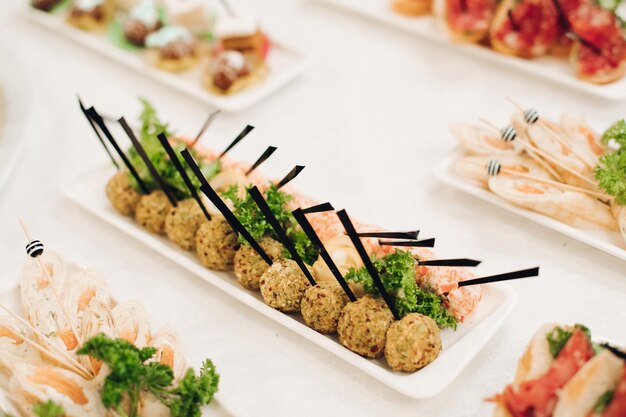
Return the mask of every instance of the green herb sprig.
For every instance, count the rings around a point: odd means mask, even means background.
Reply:
[[[395,252],[380,258],[373,256],[371,260],[378,272],[385,288],[390,294],[394,296],[397,313],[401,316],[414,312],[431,317],[440,328],[450,327],[456,329],[458,321],[447,311],[440,298],[435,294],[422,289],[417,286],[415,279],[415,262],[409,251],[396,250]],[[375,284],[368,270],[364,267],[359,269],[351,268],[346,275],[345,279],[361,285],[367,294],[379,294]]]
[[[219,376],[212,362],[206,359],[198,375],[192,369],[188,370],[178,385],[173,386],[174,378],[172,368],[166,365],[151,361],[157,349],[150,347],[140,349],[123,339],[112,339],[101,333],[85,342],[77,353],[100,360],[110,367],[111,371],[104,381],[101,393],[102,402],[105,407],[112,409],[122,417],[137,417],[140,398],[142,393],[151,393],[162,403],[169,408],[173,417],[201,417],[201,407],[211,402],[218,388]]]
[[[599,187],[608,194],[614,197],[616,202],[626,206],[626,121],[622,119],[616,122],[605,131],[602,136],[602,142],[607,144],[612,140],[620,146],[616,151],[606,153],[599,158],[598,164],[594,170],[594,174],[598,182]]]
[[[64,415],[64,411],[62,407],[50,400],[44,403],[40,403],[36,404],[33,408],[33,413],[40,417],[61,417]]]
[[[574,330],[565,329],[561,327],[556,327],[550,332],[546,336],[549,346],[550,353],[555,359],[567,343],[572,335]],[[582,330],[587,336],[591,341],[591,333],[589,329],[585,326],[580,324],[576,324],[573,328]]]

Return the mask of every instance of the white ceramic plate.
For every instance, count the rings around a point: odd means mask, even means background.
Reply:
[[[454,163],[460,157],[460,152],[452,152],[448,158],[438,165],[435,171],[435,176],[441,181],[463,192],[471,195],[509,211],[575,239],[626,261],[626,243],[620,233],[616,231],[588,230],[578,229],[544,215],[516,206],[474,183],[454,173]]]
[[[26,128],[26,121],[29,115],[31,89],[29,84],[28,73],[18,54],[3,42],[0,46],[0,89],[0,188],[4,185],[16,165],[21,154],[25,147],[24,129]]]
[[[360,15],[408,32],[438,44],[442,44],[479,57],[488,61],[508,66],[516,69],[589,94],[607,99],[626,100],[626,77],[607,85],[595,85],[576,78],[566,58],[548,56],[530,60],[526,60],[501,54],[486,47],[470,44],[460,44],[452,42],[437,24],[434,18],[430,16],[414,17],[402,16],[391,9],[391,0],[319,0],[355,14]]]
[[[442,332],[443,348],[439,358],[425,368],[412,374],[393,372],[387,366],[384,360],[368,360],[353,353],[338,343],[337,338],[320,334],[306,326],[299,316],[286,315],[264,304],[260,293],[246,290],[238,285],[232,274],[215,272],[205,268],[198,262],[193,254],[180,250],[165,238],[150,233],[144,230],[131,219],[119,215],[110,204],[104,193],[106,182],[115,172],[110,168],[100,168],[80,176],[63,191],[68,197],[98,217],[193,273],[229,295],[339,357],[381,382],[406,395],[415,398],[426,398],[434,396],[447,387],[468,364],[500,327],[516,303],[516,297],[510,288],[502,284],[485,286],[483,299],[476,313],[465,323],[459,326],[457,331],[447,330]]]
[[[277,91],[302,73],[308,65],[309,59],[302,51],[270,35],[272,46],[267,59],[269,70],[268,76],[262,81],[240,92],[225,96],[213,94],[204,88],[201,82],[203,63],[193,69],[180,73],[171,73],[152,67],[147,64],[141,51],[136,52],[123,49],[113,44],[105,34],[94,34],[77,29],[66,23],[62,14],[52,14],[40,11],[27,6],[23,10],[23,15],[28,19],[46,28],[131,69],[214,107],[229,112],[238,112],[250,107]]]
[[[11,279],[5,279],[2,286],[0,286],[0,303],[7,307],[13,312],[17,314],[21,314],[22,310],[20,302],[20,295],[18,287],[16,285],[19,281],[21,274],[20,270],[13,273],[5,276]],[[202,417],[233,417],[237,416],[235,408],[218,393],[212,402],[203,409]],[[188,319],[184,324],[184,328],[177,328],[177,331],[184,337],[185,334],[192,334],[195,329],[204,328],[207,324],[199,321],[194,321],[194,317],[188,317]],[[171,317],[175,315],[176,306],[160,303],[158,309],[162,317]],[[3,406],[14,412],[14,405],[0,388],[0,416],[2,416],[2,405]],[[116,291],[115,297],[121,300],[137,300],[145,304],[147,300],[143,300],[135,294],[121,294]],[[66,264],[68,273],[79,270],[81,266],[71,263]],[[165,278],[167,277],[159,276],[151,278],[156,280]],[[7,314],[2,310],[0,310],[0,315]],[[21,415],[15,412],[15,416]]]

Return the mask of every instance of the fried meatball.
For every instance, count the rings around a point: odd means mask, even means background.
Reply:
[[[271,307],[284,312],[296,312],[300,310],[300,304],[305,292],[310,285],[308,280],[295,261],[288,259],[280,259],[264,272],[260,278],[260,287],[261,293],[266,303]]]
[[[347,304],[342,311],[338,321],[337,330],[340,342],[347,348],[356,353],[367,358],[374,358],[381,357],[384,352],[386,341],[386,334],[389,327],[394,322],[394,317],[382,298],[375,298],[369,295],[359,299],[355,302]]]
[[[172,207],[172,205],[165,193],[161,190],[157,190],[141,197],[135,209],[135,218],[137,222],[150,231],[157,234],[164,234],[165,219]]]
[[[243,244],[238,250],[234,258],[234,271],[238,281],[243,287],[252,290],[259,290],[259,282],[261,275],[270,267],[263,259],[249,244]],[[280,259],[283,253],[283,247],[281,243],[274,239],[269,237],[265,237],[257,241],[261,247],[273,261]]]
[[[134,214],[137,205],[142,195],[131,186],[127,171],[118,171],[108,182],[106,186],[106,194],[114,207],[117,211],[126,216],[130,216]]]
[[[201,208],[195,199],[189,198],[179,202],[176,207],[172,207],[165,220],[165,232],[169,239],[184,250],[191,250],[195,249],[196,241],[196,234],[201,224],[207,220]]]
[[[321,333],[326,334],[331,334],[337,332],[337,324],[341,313],[344,307],[350,300],[338,283],[323,281],[314,286],[307,289],[301,303],[301,313],[305,322],[308,326]]]
[[[45,11],[49,11],[55,7],[60,1],[61,0],[31,0],[31,4],[34,8]]]
[[[199,228],[196,234],[196,253],[201,263],[208,268],[221,271],[231,270],[233,267],[234,256],[240,245],[237,236],[227,221],[223,216],[213,215],[211,220],[203,223]]]
[[[393,323],[387,332],[387,339],[384,353],[388,364],[393,370],[408,372],[413,372],[422,368],[436,359],[442,348],[442,343],[439,329],[434,320],[427,316],[422,315],[418,313],[409,313],[400,320]]]

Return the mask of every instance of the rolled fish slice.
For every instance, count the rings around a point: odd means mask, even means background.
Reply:
[[[20,361],[32,364],[39,364],[42,360],[40,353],[30,345],[24,341],[24,337],[34,341],[35,338],[31,331],[11,316],[0,316],[0,388],[8,389],[8,385],[11,374],[11,365],[15,362]]]
[[[593,166],[597,165],[598,158],[606,151],[606,147],[602,143],[600,137],[588,124],[583,118],[567,114],[562,114],[560,121],[560,126],[563,133],[566,137],[569,143],[576,148],[578,154],[584,157],[587,163]]]
[[[48,366],[19,363],[14,365],[14,372],[9,385],[10,393],[28,410],[32,412],[32,408],[35,404],[51,400],[61,406],[64,410],[64,417],[83,417],[106,416],[106,410],[102,404],[101,398],[94,385],[72,372],[59,368]]]
[[[80,328],[81,337],[86,341],[99,334],[104,334],[112,338],[116,338],[116,333],[112,316],[110,311],[107,305],[97,299],[93,299],[84,310]],[[79,361],[92,371],[93,375],[97,376],[102,368],[102,362],[87,356],[79,356]]]
[[[455,165],[455,171],[462,176],[476,182],[487,189],[488,181],[490,177],[487,170],[488,163],[494,158],[487,156],[466,156],[458,159]],[[554,179],[550,173],[549,173],[532,158],[525,156],[503,156],[498,159],[502,168],[512,170],[524,174],[546,179]],[[510,175],[503,173],[499,175]]]
[[[157,352],[154,358],[154,361],[170,366],[173,370],[175,380],[178,381],[183,377],[187,369],[183,347],[176,331],[168,325],[166,325],[159,330],[154,336],[150,345],[157,349]]]
[[[529,180],[499,175],[489,180],[489,189],[497,195],[514,204],[545,215],[580,229],[601,229],[618,230],[618,224],[607,205],[590,196],[574,191],[568,191]]]
[[[108,286],[104,277],[97,271],[90,269],[83,269],[70,274],[67,278],[63,291],[62,300],[68,313],[76,318],[78,324],[82,318],[84,311],[92,300],[97,300],[109,308],[111,308],[111,298]]]
[[[515,142],[508,142],[501,139],[500,133],[492,129],[475,126],[467,124],[452,124],[449,129],[452,134],[458,141],[464,151],[471,155],[478,155],[495,157],[508,156],[512,156],[520,154],[522,150]]]
[[[70,325],[65,318],[58,303],[53,298],[47,298],[38,300],[30,306],[27,317],[30,322],[45,338],[43,341],[39,336],[40,342],[53,344],[59,348],[66,351],[73,352],[78,346],[78,342],[72,330]]]
[[[147,313],[140,303],[133,301],[129,301],[118,304],[111,312],[115,329],[117,336],[124,339],[140,348],[147,347],[150,343],[152,338],[150,324]]]
[[[624,239],[626,240],[626,206],[621,205],[617,204],[613,204],[611,207],[611,211],[615,217],[618,223],[619,229]]]
[[[25,315],[33,303],[42,298],[50,297],[54,297],[53,291],[49,284],[48,280],[36,259],[28,257],[21,274],[20,289],[21,300]],[[51,278],[54,285],[58,293],[63,288],[66,277],[66,267],[64,262],[60,256],[53,252],[49,251],[45,251],[40,257]]]

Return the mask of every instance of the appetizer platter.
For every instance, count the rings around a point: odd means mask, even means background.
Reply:
[[[17,164],[19,158],[25,148],[24,133],[29,112],[28,111],[31,101],[31,89],[28,82],[28,69],[22,64],[18,54],[4,42],[0,44],[0,61],[13,63],[10,65],[0,65],[0,188],[2,187]]]
[[[395,232],[352,221],[345,210],[335,211],[330,203],[318,204],[292,189],[290,183],[305,167],[297,166],[278,182],[262,176],[258,169],[277,149],[270,146],[253,165],[231,160],[227,153],[254,129],[248,125],[222,153],[200,148],[196,143],[200,133],[192,140],[170,134],[168,125],[160,121],[153,106],[145,102],[137,134],[122,117],[117,121],[133,145],[126,152],[95,108],[80,106],[117,171],[105,166],[86,173],[64,189],[67,196],[102,219],[187,269],[226,293],[334,354],[403,394],[416,398],[430,397],[444,389],[461,371],[500,327],[515,303],[515,295],[504,284],[484,285],[493,282],[537,276],[538,268],[479,278],[470,270],[481,262],[470,259],[439,259],[427,248],[434,246],[434,239],[418,239],[418,231]]]
[[[515,417],[538,416],[567,417],[620,417],[626,415],[626,353],[622,349],[605,342],[593,342],[589,328],[579,324],[573,326],[548,323],[541,327],[532,338],[519,362],[513,383],[505,387],[503,391],[488,400],[495,404],[494,417]]]
[[[188,367],[181,337],[168,323],[157,330],[152,327],[147,313],[140,302],[116,299],[111,293],[104,276],[96,270],[67,262],[58,254],[45,250],[42,241],[29,239],[26,248],[28,258],[19,275],[19,287],[0,293],[0,415],[15,417],[145,416],[164,417],[212,415],[221,416],[231,415],[213,399],[219,386],[219,375],[210,359],[206,359],[198,371]]]
[[[269,34],[253,10],[234,7],[224,1],[222,9],[215,9],[210,2],[177,0],[33,0],[24,10],[24,15],[30,20],[105,56],[131,69],[224,111],[240,111],[255,104],[284,86],[303,72],[309,60],[302,51]]]
[[[548,0],[515,2],[511,1],[421,0],[320,0],[331,5],[411,33],[435,43],[449,46],[493,63],[507,66],[589,94],[608,99],[626,100],[626,40],[619,24],[620,20],[612,10],[603,8],[590,1]]]
[[[440,180],[462,191],[478,197],[620,258],[626,260],[626,211],[623,206],[626,201],[626,154],[623,147],[626,129],[625,120],[619,120],[599,134],[582,118],[565,114],[557,121],[541,117],[537,110],[517,106],[510,124],[499,126],[483,118],[483,124],[453,124],[450,128],[461,148],[439,166],[437,174]]]

